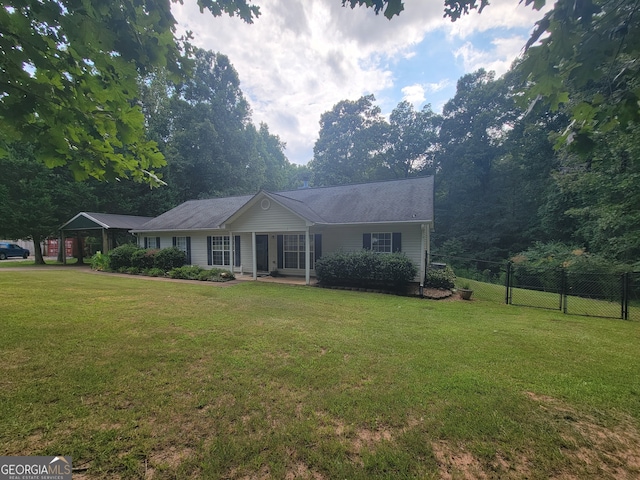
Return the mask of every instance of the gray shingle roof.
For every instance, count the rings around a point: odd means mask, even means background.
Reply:
[[[338,224],[347,224],[389,222],[408,222],[433,221],[433,210],[434,188],[433,177],[419,177],[408,179],[343,186],[304,189],[280,193],[279,195],[292,200],[287,206],[315,223]],[[300,209],[296,211],[297,203],[301,204]],[[318,216],[313,219],[313,214]]]
[[[154,217],[133,216],[129,215],[110,214],[91,212],[81,212],[61,227],[62,229],[79,221],[83,224],[84,228],[91,223],[95,224],[96,228],[118,229],[129,230],[139,228]]]
[[[195,230],[220,228],[222,222],[234,213],[246,203],[254,197],[254,195],[246,195],[248,196],[229,197],[199,200],[194,200],[188,201],[172,209],[149,221],[135,231]]]
[[[433,222],[434,181],[433,177],[418,177],[408,179],[352,185],[303,189],[280,192],[262,192],[257,195],[264,194],[306,220],[318,224],[348,224],[406,222]],[[219,228],[241,208],[256,196],[231,197],[188,201],[146,223],[135,231],[153,231],[215,229]]]

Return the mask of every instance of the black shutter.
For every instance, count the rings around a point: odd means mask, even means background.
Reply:
[[[160,237],[156,237],[156,247],[154,248],[160,249]]]
[[[318,260],[322,255],[322,235],[320,234],[315,234],[314,239],[314,260]]]
[[[283,259],[284,253],[283,249],[284,249],[283,235],[278,235],[277,238],[277,268],[280,269],[284,268],[284,264]]]
[[[172,245],[175,247],[177,244],[177,237],[173,236],[175,237],[172,237]]]
[[[371,234],[369,233],[364,233],[363,236],[363,249],[368,250],[372,249],[371,248]]]
[[[392,251],[395,252],[400,252],[402,251],[401,238],[401,233],[397,232],[396,232],[392,234]]]
[[[208,265],[212,265],[213,264],[212,253],[212,238],[211,236],[207,236],[207,257]]]
[[[239,235],[235,235],[237,236],[234,236],[234,263],[236,267],[240,267],[241,265],[241,238]]]
[[[186,237],[186,250],[187,265],[191,265],[191,239],[190,237]]]
[[[144,237],[144,248],[147,249],[148,247],[148,237]]]

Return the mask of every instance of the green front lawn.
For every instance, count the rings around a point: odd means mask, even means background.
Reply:
[[[488,300],[477,290],[471,302],[424,300],[386,295],[252,282],[226,286],[131,279],[73,270],[0,271],[0,455],[72,455],[74,466],[83,468],[74,478],[293,478],[326,479],[415,478],[576,479],[637,478],[640,468],[640,322],[565,316],[559,312],[509,306]]]

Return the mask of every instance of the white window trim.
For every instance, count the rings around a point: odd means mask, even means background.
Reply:
[[[212,259],[212,265],[219,267],[227,267],[231,266],[231,243],[229,235],[220,235],[211,237]],[[223,263],[216,263],[216,254],[221,255]],[[222,248],[215,248],[220,247]]]

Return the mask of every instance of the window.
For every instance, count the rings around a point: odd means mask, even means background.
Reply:
[[[188,253],[187,242],[187,237],[175,237],[175,241],[174,246],[185,253],[186,254]]]
[[[284,268],[297,269],[306,269],[305,254],[305,235],[284,235],[283,240]],[[314,269],[314,236],[310,236],[310,245],[311,261],[310,268]]]
[[[363,249],[381,253],[402,252],[402,235],[400,232],[388,233],[363,233]]]
[[[385,253],[392,253],[392,233],[371,233],[371,250],[376,252]]]
[[[180,250],[184,252],[186,257],[186,263],[191,265],[191,237],[183,236],[185,237],[173,237],[173,246]]]
[[[160,237],[144,237],[144,248],[147,249],[160,249]]]
[[[230,236],[212,236],[211,239],[212,263],[213,265],[224,266],[230,266],[230,256],[231,252],[230,243]]]

